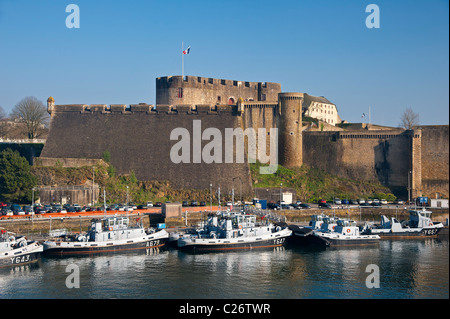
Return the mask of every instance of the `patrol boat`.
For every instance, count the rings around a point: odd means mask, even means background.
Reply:
[[[142,222],[138,223],[134,226],[129,226],[129,217],[120,216],[106,217],[102,219],[92,219],[90,228],[87,233],[71,234],[43,242],[45,255],[86,255],[100,253],[111,253],[144,249],[161,249],[165,244],[169,235],[164,229],[159,230],[151,229],[147,230],[143,227]]]
[[[370,245],[379,244],[380,236],[376,235],[362,234],[359,227],[357,226],[355,221],[351,220],[337,220],[337,224],[332,231],[328,230],[315,230],[313,233],[315,242],[327,246],[343,246],[366,245]],[[363,230],[364,231],[367,226],[367,224]]]
[[[311,239],[315,240],[311,237],[314,233],[314,230],[329,231],[333,231],[337,224],[338,217],[330,217],[324,214],[320,214],[318,215],[312,215],[308,226],[289,225],[289,229],[293,231],[292,241],[297,244],[302,244],[309,243]]]
[[[15,237],[9,232],[2,230],[0,240],[0,267],[13,266],[21,265],[26,264],[37,261],[40,255],[43,251],[43,246],[36,241],[28,241],[25,236],[19,237]]]
[[[284,246],[288,237],[292,235],[292,231],[288,229],[286,224],[273,224],[267,221],[263,224],[256,224],[256,215],[235,214],[228,217],[224,217],[220,218],[216,215],[209,215],[206,224],[198,233],[197,236],[192,236],[185,238],[178,238],[177,245],[180,250],[188,250],[198,252],[204,252],[225,251],[241,249],[267,248]]]
[[[431,217],[432,212],[425,209],[419,210],[410,210],[410,221],[399,222],[396,218],[392,217],[390,221],[385,215],[381,216],[381,225],[373,225],[365,232],[368,234],[375,234],[380,236],[383,238],[409,238],[432,237],[436,237],[440,230],[444,228],[443,224],[439,222],[432,222]]]

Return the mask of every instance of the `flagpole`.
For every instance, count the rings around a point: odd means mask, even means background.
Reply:
[[[182,40],[182,51],[181,49],[182,55],[182,80],[184,80],[184,51],[183,53],[184,49],[184,45]]]

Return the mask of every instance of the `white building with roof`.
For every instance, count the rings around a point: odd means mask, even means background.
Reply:
[[[338,113],[336,105],[331,102],[323,96],[318,97],[316,96],[309,95],[305,93],[304,95],[303,112],[303,116],[314,118],[334,126],[335,125],[341,123],[341,119]]]

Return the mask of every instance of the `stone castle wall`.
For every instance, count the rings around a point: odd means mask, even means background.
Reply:
[[[217,128],[224,137],[226,128],[242,127],[241,118],[235,115],[236,107],[220,107],[198,106],[194,109],[183,106],[158,106],[155,111],[151,105],[140,105],[125,107],[108,107],[104,105],[52,106],[51,113],[50,133],[41,155],[45,158],[64,158],[101,159],[105,150],[111,154],[111,163],[116,169],[118,174],[128,174],[133,170],[139,180],[169,180],[174,187],[200,189],[207,189],[211,182],[215,188],[220,185],[224,191],[228,192],[234,178],[240,177],[243,182],[243,191],[250,194],[251,190],[249,167],[246,163],[236,163],[208,164],[203,161],[194,164],[193,141],[199,139],[194,134],[194,120],[201,120],[201,132],[208,128]],[[173,163],[170,156],[172,148],[180,139],[170,139],[171,132],[176,128],[188,130],[190,137],[190,163]],[[201,150],[210,141],[204,140],[201,144]],[[223,143],[222,154],[226,152]]]
[[[303,132],[303,162],[312,167],[316,167],[341,177],[375,182],[379,182],[384,185],[392,187],[405,187],[407,184],[408,172],[411,155],[411,136],[403,130],[391,130],[393,131],[347,132],[343,131],[337,132],[311,132],[307,131]]]
[[[411,130],[394,129],[390,130],[371,131],[303,132],[303,162],[312,167],[316,167],[341,177],[369,181],[378,182],[388,187],[403,198],[408,198],[408,187],[410,187],[411,197],[423,196],[435,198],[437,193],[439,197],[448,198],[449,194],[449,149],[448,126],[424,126],[419,129]]]
[[[421,127],[422,134],[421,143],[421,175],[422,191],[425,196],[432,198],[449,198],[449,125],[437,125],[435,126],[427,126]]]
[[[166,77],[160,77],[156,79],[156,104],[161,105],[204,104],[212,105],[221,104],[236,104],[241,97],[244,101],[278,101],[278,95],[281,91],[281,85],[277,83],[261,82],[252,82],[218,79],[193,76],[168,76]]]

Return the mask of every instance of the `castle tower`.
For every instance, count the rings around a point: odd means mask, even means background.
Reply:
[[[302,106],[304,97],[303,93],[279,93],[278,97],[280,121],[278,136],[279,134],[279,164],[286,167],[297,167],[301,166],[303,161],[302,150]]]
[[[51,96],[50,96],[47,101],[47,109],[48,113],[52,114],[52,112],[54,108],[54,102],[55,102],[53,97]]]

